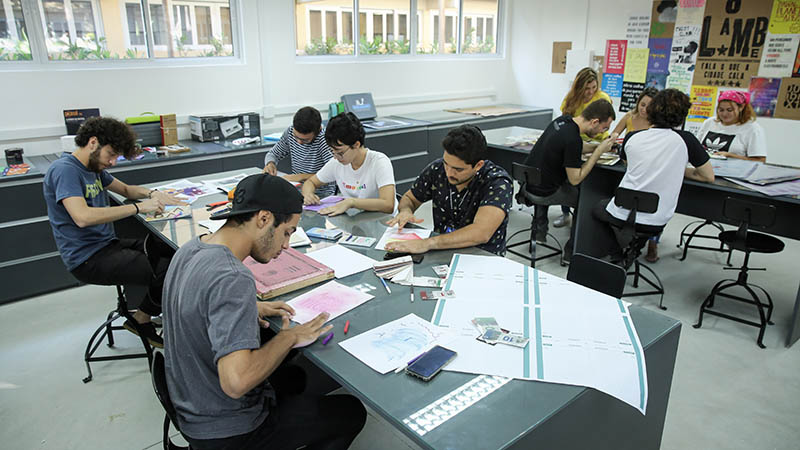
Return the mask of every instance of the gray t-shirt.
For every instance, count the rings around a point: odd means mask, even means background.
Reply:
[[[267,381],[238,399],[231,398],[222,391],[216,364],[220,358],[235,351],[260,348],[260,332],[257,318],[256,289],[252,273],[225,246],[202,243],[199,237],[188,242],[179,249],[171,261],[164,285],[163,308],[166,375],[169,392],[177,412],[179,424],[182,432],[195,439],[218,439],[247,433],[259,426],[268,415],[270,403],[274,400],[274,391]]]

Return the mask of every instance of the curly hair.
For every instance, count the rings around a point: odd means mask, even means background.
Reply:
[[[577,109],[583,103],[582,99],[585,91],[586,85],[593,81],[599,84],[599,78],[598,74],[593,68],[585,67],[578,72],[570,90],[564,100],[564,108],[562,113],[574,116]]]
[[[359,119],[352,112],[347,112],[336,116],[329,120],[325,132],[325,139],[329,146],[333,147],[341,145],[353,146],[356,142],[360,142],[361,146],[365,146],[365,131]]]
[[[659,92],[653,99],[647,107],[648,120],[655,128],[675,128],[682,125],[688,113],[691,103],[689,96],[677,89],[671,88]]]
[[[473,125],[462,125],[458,127],[450,130],[442,142],[442,146],[446,152],[460,159],[471,166],[475,166],[478,162],[487,158],[487,146],[485,137],[479,128]]]
[[[136,135],[129,125],[110,117],[93,117],[86,120],[80,127],[74,139],[75,143],[78,147],[85,147],[89,142],[92,137],[96,137],[101,147],[109,145],[115,154],[120,154],[129,159],[136,157],[141,152],[141,148],[136,144]]]

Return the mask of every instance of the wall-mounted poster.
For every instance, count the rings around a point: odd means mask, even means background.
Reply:
[[[715,104],[717,95],[717,88],[710,86],[692,86],[690,97],[692,105],[687,116],[687,121],[702,122],[714,115]]]
[[[645,48],[647,47],[650,30],[650,17],[649,13],[645,12],[640,14],[631,14],[629,17],[626,30],[626,38],[629,48]]]
[[[755,77],[751,79],[749,89],[751,104],[757,116],[772,117],[777,103],[777,99],[781,82],[781,78],[761,78]]]
[[[644,83],[632,83],[627,81],[623,81],[621,98],[619,110],[621,112],[626,112],[633,109],[639,96],[644,89],[645,85]]]
[[[798,50],[794,65],[794,68],[792,74],[793,77],[800,77],[800,48],[798,48]]]
[[[706,5],[694,84],[744,88],[748,87],[750,78],[757,75],[763,47],[765,43],[772,6],[771,1],[708,0]]]
[[[669,60],[668,76],[666,84],[666,88],[676,88],[689,95],[696,64],[696,60],[700,41],[705,0],[680,0],[674,31]]]
[[[674,0],[670,1],[666,0],[655,0],[653,4],[651,15],[650,38],[672,38],[673,32],[678,12],[678,2]]]
[[[648,72],[645,83],[646,87],[652,87],[658,90],[662,90],[666,88],[666,84],[667,74],[665,73],[652,73]]]
[[[776,34],[768,33],[766,42],[760,63],[758,75],[762,77],[778,78],[791,76],[797,53],[798,45],[800,42],[800,34]]]
[[[623,78],[623,74],[604,73],[602,79],[602,84],[601,89],[611,97],[620,97],[622,93]]]
[[[800,78],[783,78],[781,84],[777,101],[774,117],[787,119],[800,120]]]
[[[800,0],[774,0],[769,25],[769,32],[773,34],[795,34],[800,33]]]
[[[635,83],[645,83],[648,64],[649,48],[636,48],[628,47],[625,60],[624,77],[624,81]]]
[[[624,74],[625,59],[627,44],[627,40],[607,40],[605,55],[605,68],[604,72],[610,74]]]
[[[566,73],[567,51],[572,48],[572,42],[553,42],[551,73]]]
[[[668,73],[669,59],[671,51],[671,45],[672,39],[665,38],[651,39],[649,41],[649,59],[647,67],[647,73],[660,73],[664,74]]]

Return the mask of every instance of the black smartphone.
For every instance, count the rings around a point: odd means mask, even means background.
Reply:
[[[447,364],[456,357],[457,353],[441,346],[437,345],[416,360],[406,368],[406,373],[420,378],[424,381],[428,381],[436,375]]]
[[[400,257],[409,256],[411,257],[414,264],[418,264],[422,262],[424,258],[424,254],[413,254],[401,252],[386,252],[383,258],[384,260],[388,260]]]

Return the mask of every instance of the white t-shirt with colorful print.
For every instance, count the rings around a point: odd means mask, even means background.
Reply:
[[[315,176],[323,183],[336,182],[342,197],[349,198],[379,198],[379,188],[395,184],[393,169],[390,159],[385,154],[367,149],[367,153],[364,163],[355,171],[350,164],[344,165],[334,158],[327,162]]]

